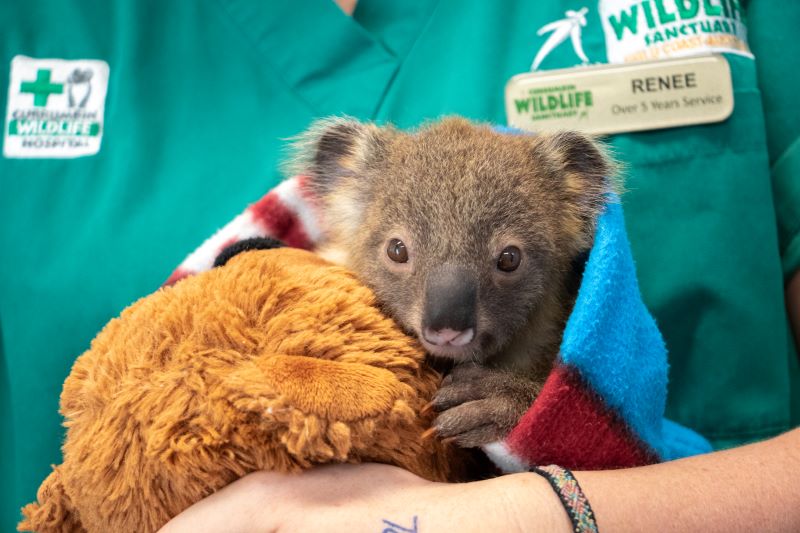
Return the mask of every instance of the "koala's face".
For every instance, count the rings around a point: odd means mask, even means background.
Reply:
[[[525,323],[533,308],[547,296],[547,280],[553,277],[559,261],[550,239],[539,230],[535,214],[517,210],[522,206],[511,200],[506,206],[475,203],[466,210],[457,191],[443,188],[426,196],[435,209],[421,211],[422,205],[398,189],[389,204],[381,206],[381,223],[369,230],[363,247],[353,256],[350,265],[373,288],[386,311],[408,330],[415,333],[429,353],[456,359],[481,361],[502,349]]]
[[[536,307],[550,304],[560,293],[571,260],[590,245],[596,216],[606,188],[607,163],[591,141],[573,134],[538,138],[502,135],[462,120],[450,119],[410,134],[349,123],[338,123],[319,139],[312,182],[324,200],[325,222],[331,226],[329,247],[373,289],[386,312],[417,337],[432,355],[482,362],[502,350],[526,323]]]

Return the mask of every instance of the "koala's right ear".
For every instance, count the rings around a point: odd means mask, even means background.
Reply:
[[[308,177],[311,188],[317,193],[323,195],[336,191],[340,191],[342,186],[355,185],[347,182],[352,178],[358,178],[371,163],[381,157],[384,152],[388,140],[396,131],[390,127],[379,127],[373,124],[346,118],[333,118],[316,121],[293,145],[294,154],[289,163],[288,170],[293,174],[301,174]]]
[[[362,123],[352,119],[334,118],[317,121],[293,144],[294,154],[285,170],[288,175],[302,175],[306,177],[306,184],[320,202],[318,213],[324,220],[326,246],[333,247],[327,257],[339,263],[346,263],[347,251],[353,247],[342,243],[355,236],[363,222],[363,215],[372,194],[373,174],[368,171],[386,156],[390,139],[398,132],[392,128]]]

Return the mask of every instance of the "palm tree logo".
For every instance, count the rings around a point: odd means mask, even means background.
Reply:
[[[550,23],[540,28],[536,34],[540,36],[552,31],[548,38],[537,53],[531,65],[531,70],[536,71],[541,63],[552,50],[570,38],[576,55],[581,59],[583,65],[590,63],[583,50],[581,40],[581,29],[586,26],[587,22],[585,16],[589,9],[584,7],[577,11],[569,10],[565,11],[565,18]]]

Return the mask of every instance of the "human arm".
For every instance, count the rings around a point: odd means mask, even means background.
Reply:
[[[545,479],[533,474],[505,476],[478,482],[459,484],[432,483],[396,467],[376,464],[324,466],[296,475],[289,475],[261,472],[250,474],[189,508],[167,524],[159,533],[176,533],[202,531],[214,532],[313,531],[382,532],[388,527],[384,519],[406,529],[393,529],[398,533],[444,531],[570,531],[569,522],[557,498]],[[513,522],[518,518],[525,517],[529,509],[535,509],[536,521],[531,523]]]
[[[728,450],[635,469],[595,472],[579,472],[575,474],[594,510],[601,531],[727,531],[800,531],[800,485],[796,482],[800,474],[800,428],[763,442]]]
[[[295,476],[261,472],[249,475],[191,507],[164,527],[162,533],[202,530],[211,531],[384,531],[385,519],[410,529],[416,515],[417,532],[457,530],[462,531],[500,530],[505,531],[570,531],[566,514],[547,482],[536,474],[522,473],[466,484],[430,483],[397,468],[383,465],[342,465],[320,468]],[[800,428],[774,439],[734,449],[660,464],[623,470],[574,473],[595,511],[600,531],[799,531],[800,523],[800,433]]]

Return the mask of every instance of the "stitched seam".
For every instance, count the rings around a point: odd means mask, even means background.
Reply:
[[[400,58],[396,67],[384,89],[375,108],[372,113],[372,118],[376,117],[379,112],[383,107],[385,103],[386,96],[393,86],[396,79],[401,70],[404,66],[409,56],[412,54],[420,39],[428,30],[435,16],[436,12],[441,4],[441,0],[437,0],[433,6],[424,25],[417,35],[405,54]]]
[[[301,95],[284,77],[280,71],[270,62],[265,59],[265,54],[258,50],[259,43],[251,37],[250,32],[246,31],[242,25],[235,19],[224,2],[224,0],[211,0],[216,4],[229,22],[237,32],[245,43],[249,44],[248,51],[253,56],[256,61],[256,65],[267,67],[292,96],[300,103],[305,106],[310,115],[318,115],[317,109]]]

